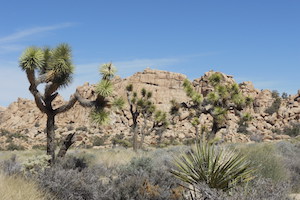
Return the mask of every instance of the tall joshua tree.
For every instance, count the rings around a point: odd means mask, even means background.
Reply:
[[[67,44],[61,44],[52,49],[48,48],[44,48],[30,47],[25,50],[20,58],[20,67],[26,74],[30,85],[29,90],[32,94],[34,96],[35,102],[40,111],[47,115],[47,123],[46,127],[47,141],[47,154],[51,156],[50,163],[54,163],[56,158],[55,151],[56,146],[55,143],[55,119],[56,115],[66,112],[74,106],[77,101],[83,106],[89,107],[93,107],[93,110],[91,114],[92,119],[97,122],[100,123],[106,122],[109,113],[106,109],[110,107],[113,103],[109,103],[108,97],[113,93],[112,85],[110,81],[113,77],[115,72],[115,69],[112,64],[107,64],[103,65],[100,71],[102,79],[96,88],[96,92],[97,96],[95,100],[88,100],[81,97],[77,90],[76,91],[65,104],[57,108],[53,108],[52,103],[58,95],[58,90],[68,86],[71,82],[74,69],[74,66],[72,62],[71,49]],[[63,140],[59,151],[56,157],[63,157],[66,153],[68,149],[74,142],[74,133],[70,134]],[[44,92],[42,94],[37,87],[41,84],[45,84]]]
[[[237,116],[242,117],[243,115],[242,110],[249,105],[254,101],[249,97],[244,96],[241,92],[238,85],[236,83],[230,84],[225,84],[223,74],[216,72],[209,77],[209,83],[213,90],[204,97],[203,95],[197,92],[190,81],[186,79],[183,84],[184,89],[187,96],[191,99],[187,102],[180,103],[172,102],[171,114],[172,113],[177,115],[180,109],[184,109],[189,111],[189,119],[195,128],[196,132],[196,137],[199,138],[199,124],[200,126],[199,117],[203,114],[207,114],[211,115],[213,119],[212,122],[211,132],[208,139],[213,139],[219,130],[226,127],[225,123],[227,115],[229,111],[233,111]]]
[[[150,134],[151,132],[156,131],[160,138],[163,131],[168,125],[167,116],[166,118],[166,113],[156,109],[152,101],[151,102],[152,93],[143,88],[140,92],[140,98],[137,92],[133,92],[133,85],[131,84],[126,87],[127,93],[127,98],[132,121],[132,125],[131,129],[133,133],[133,148],[135,151],[143,146],[145,136]],[[138,134],[140,131],[141,137],[140,143],[138,141]]]

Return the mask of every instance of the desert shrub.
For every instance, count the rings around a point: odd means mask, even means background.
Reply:
[[[124,134],[118,134],[114,136],[111,140],[111,141],[113,145],[117,145],[117,144],[126,148],[128,148],[132,147],[132,144],[129,140],[125,139],[124,138]]]
[[[51,158],[51,156],[49,155],[37,155],[39,156],[34,156],[29,158],[25,161],[22,164],[23,168],[23,171],[26,175],[26,173],[30,173],[30,175],[38,173],[40,171],[42,171],[49,167],[49,161]]]
[[[284,166],[284,161],[281,156],[277,153],[276,149],[273,144],[263,143],[259,144],[252,144],[246,145],[241,147],[241,150],[248,158],[257,169],[257,174],[263,177],[264,178],[269,178],[273,180],[274,181],[283,181],[288,179],[287,175],[287,171]]]
[[[12,176],[10,175],[12,175],[21,173],[21,169],[22,167],[20,163],[18,162],[17,161],[17,157],[16,155],[12,155],[10,159],[2,161],[0,164],[1,171],[6,175]]]
[[[93,146],[103,146],[108,138],[110,136],[107,135],[103,135],[105,136],[99,137],[97,136],[93,137],[92,142]]]
[[[25,150],[25,147],[21,145],[16,145],[15,143],[11,142],[6,146],[6,149],[9,151],[19,150],[17,151],[21,150]]]
[[[282,98],[283,99],[288,99],[288,94],[285,92],[283,92],[281,96]]]
[[[97,173],[89,169],[85,169],[80,172],[77,170],[59,168],[61,167],[57,166],[48,169],[43,172],[38,174],[37,181],[40,187],[46,190],[58,199],[65,200],[93,200],[104,199],[102,195],[106,191],[102,190],[105,189],[98,177]]]
[[[195,144],[195,138],[189,138],[184,140],[183,139],[183,144],[186,145],[191,145]]]
[[[272,94],[272,98],[274,98],[274,100],[271,106],[265,110],[266,113],[270,115],[272,115],[274,113],[278,112],[279,109],[281,104],[281,99],[278,92],[277,91],[273,91]]]
[[[289,188],[289,184],[286,182],[275,182],[271,179],[267,179],[259,177],[249,183],[247,187],[239,187],[235,188],[231,191],[229,195],[227,194],[223,194],[221,195],[221,199],[232,200],[256,200],[263,199],[268,200],[266,199],[279,200],[288,200]]]
[[[299,135],[300,135],[300,123],[294,123],[290,125],[292,126],[290,127],[288,127],[284,128],[282,132],[287,135],[292,136],[290,137],[295,137]]]
[[[291,190],[296,193],[300,193],[300,156],[299,158],[300,152],[300,145],[296,143],[296,144],[286,141],[281,141],[276,144],[276,148],[283,158],[285,168],[288,170],[289,174],[289,179],[291,187]]]
[[[118,172],[118,177],[113,181],[112,199],[137,199],[156,200],[169,199],[173,196],[175,191],[178,190],[178,186],[176,179],[168,172],[168,168],[164,165],[156,165],[154,160],[148,157],[133,158],[129,164],[121,167]],[[177,199],[181,199],[182,195],[177,193]]]
[[[84,169],[88,168],[88,167],[92,161],[90,159],[88,156],[74,156],[73,154],[69,154],[64,157],[65,158],[60,159],[56,165],[58,165],[63,169],[67,170],[69,169],[81,171]]]
[[[230,189],[236,185],[247,182],[253,178],[253,174],[254,170],[251,166],[251,164],[246,157],[241,154],[229,149],[221,148],[217,149],[213,144],[209,144],[206,142],[196,143],[196,148],[178,157],[175,161],[175,167],[171,171],[172,175],[173,174],[182,181],[190,186],[196,185],[202,182],[206,183],[210,188],[221,189],[225,191]]]
[[[46,150],[46,145],[38,144],[39,145],[34,145],[33,144],[32,149],[39,150]]]

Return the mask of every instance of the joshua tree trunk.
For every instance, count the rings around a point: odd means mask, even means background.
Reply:
[[[55,115],[53,114],[47,114],[47,125],[46,129],[47,137],[47,155],[50,155],[51,157],[50,164],[54,164],[55,158]]]
[[[132,129],[133,133],[133,150],[136,151],[137,151],[138,147],[138,137],[137,122],[137,118],[135,117],[133,117],[133,125]]]

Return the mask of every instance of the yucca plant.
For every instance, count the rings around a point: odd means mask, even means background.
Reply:
[[[222,189],[220,190],[226,191],[238,184],[247,182],[254,178],[253,174],[254,170],[251,166],[251,164],[244,155],[228,149],[219,147],[217,149],[214,144],[210,144],[206,142],[200,142],[196,144],[195,148],[184,154],[180,156],[175,159],[175,168],[170,171],[176,177],[185,183],[188,184],[187,188],[191,189],[193,186],[204,183],[208,185],[211,188]]]

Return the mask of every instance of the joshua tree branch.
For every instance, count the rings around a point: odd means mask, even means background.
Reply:
[[[68,135],[64,140],[58,153],[57,157],[64,157],[67,151],[70,147],[75,141],[73,140],[75,133],[72,133]]]
[[[89,100],[82,97],[81,96],[77,90],[74,95],[80,104],[81,106],[86,107],[92,107],[96,105],[96,101]]]
[[[54,110],[54,112],[55,114],[62,113],[67,111],[73,107],[77,100],[76,96],[73,94],[70,98],[70,99],[67,103],[62,106],[61,106],[58,108]]]
[[[38,91],[35,78],[34,71],[32,70],[27,70],[26,73],[27,73],[27,77],[30,83],[29,91],[31,92],[34,97],[36,103],[40,111],[46,113],[45,103],[43,102],[43,98],[39,91]]]

